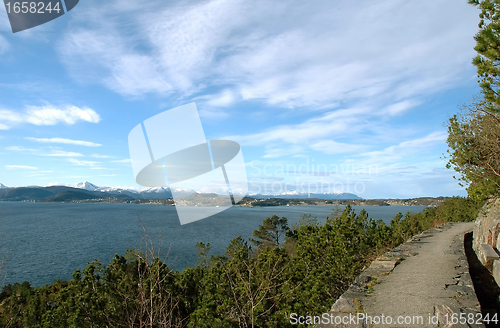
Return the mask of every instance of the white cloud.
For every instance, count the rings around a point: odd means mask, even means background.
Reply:
[[[101,158],[105,159],[109,158],[113,158],[115,156],[106,155],[96,154],[92,154],[91,157],[96,158]]]
[[[418,106],[420,103],[414,100],[407,100],[399,102],[389,105],[385,110],[389,115],[394,116],[399,115],[405,112],[414,107]]]
[[[49,105],[50,106],[43,106],[39,107],[35,106],[28,106],[26,113],[26,121],[32,124],[41,126],[46,125],[55,125],[61,123],[72,125],[79,121],[84,121],[92,123],[98,123],[100,120],[100,116],[93,110],[89,108],[79,108],[75,106],[68,106],[64,109],[59,109]]]
[[[58,45],[60,57],[72,76],[80,82],[99,83],[124,96],[139,96],[151,93],[166,97],[172,102],[199,101],[200,116],[209,119],[225,118],[243,102],[251,110],[253,104],[262,111],[280,108],[296,115],[269,115],[275,122],[266,122],[263,129],[255,119],[255,128],[225,134],[242,134],[226,137],[247,146],[264,146],[264,158],[310,155],[312,151],[330,155],[348,155],[366,163],[381,162],[386,170],[403,174],[409,167],[406,158],[411,158],[425,170],[442,164],[429,161],[427,150],[444,144],[444,132],[428,133],[433,126],[415,128],[402,119],[393,124],[392,118],[404,115],[437,93],[473,82],[475,71],[469,60],[475,54],[473,37],[477,30],[478,11],[464,1],[451,3],[445,0],[427,2],[383,0],[377,1],[312,1],[291,3],[284,1],[209,0],[182,2],[153,2],[146,7],[133,0],[112,0],[95,4],[87,11],[74,12],[70,26]]]
[[[97,143],[86,141],[76,140],[61,138],[41,138],[27,137],[24,139],[28,140],[41,143],[50,143],[65,144],[69,144],[82,146],[93,147],[99,147],[103,145]]]
[[[80,157],[84,156],[83,154],[74,152],[69,152],[61,150],[56,149],[51,151],[52,152],[44,152],[38,149],[24,148],[26,147],[16,146],[10,146],[5,148],[6,150],[22,152],[29,153],[40,156],[57,157]]]
[[[53,150],[51,153],[41,154],[42,156],[57,157],[80,157],[84,156],[83,154],[74,152],[69,152],[58,150]]]
[[[62,109],[49,105],[45,106],[27,106],[25,110],[21,112],[17,112],[12,110],[0,110],[0,121],[4,129],[8,129],[17,124],[23,123],[27,123],[39,126],[52,126],[62,123],[72,125],[80,121],[84,121],[92,123],[98,123],[100,120],[100,115],[91,109],[86,107],[81,108],[74,106],[67,106]]]
[[[436,131],[423,137],[400,142],[399,144],[388,147],[382,150],[362,153],[359,155],[374,163],[396,163],[401,160],[407,158],[412,157],[423,151],[440,144],[444,144],[447,137],[447,133],[440,131]]]
[[[37,170],[38,168],[33,166],[17,165],[5,165],[6,168],[10,170],[22,169],[23,170]]]
[[[382,122],[387,119],[401,114],[420,104],[415,99],[409,99],[389,106],[378,108],[373,105],[350,107],[328,111],[308,119],[301,123],[275,126],[262,132],[245,135],[224,136],[223,139],[235,140],[244,145],[258,146],[267,145],[265,157],[278,157],[278,154],[292,154],[292,151],[268,151],[274,147],[268,147],[271,143],[275,148],[288,149],[299,145],[303,149],[311,149],[326,154],[339,154],[356,153],[368,150],[371,144],[373,146],[387,138],[389,133],[389,141],[394,141],[394,133],[400,133],[399,139],[409,133],[400,127],[391,127],[390,134]],[[298,152],[295,156],[302,156]]]
[[[204,107],[198,111],[201,118],[208,119],[223,119],[229,117],[228,113],[218,108],[210,108]]]
[[[172,88],[169,83],[164,80],[161,74],[157,70],[157,66],[153,58],[136,53],[131,53],[129,48],[119,35],[107,26],[106,33],[94,33],[95,31],[79,29],[66,36],[64,44],[59,47],[64,61],[73,75],[86,79],[94,80],[92,75],[97,74],[105,77],[100,81],[110,89],[123,94],[132,95],[138,95],[151,92],[158,93],[168,93]],[[98,57],[99,63],[95,62]]]
[[[369,148],[365,145],[361,145],[338,142],[331,140],[321,140],[317,142],[310,145],[311,149],[327,154],[339,154],[358,153]]]
[[[263,132],[242,136],[229,136],[224,139],[240,141],[242,144],[251,145],[262,145],[274,142],[283,142],[287,143],[309,145],[311,141],[322,140],[328,137],[344,137],[348,134],[365,128],[369,123],[364,119],[369,115],[384,115],[384,111],[376,112],[371,107],[359,107],[332,111],[307,120],[303,123],[277,126],[269,129]]]
[[[27,148],[20,146],[10,146],[5,148],[5,149],[11,151],[29,152],[36,152],[39,150],[35,149]]]
[[[477,11],[465,2],[451,5],[446,0],[437,0],[425,5],[418,2],[400,2],[389,0],[374,2],[365,0],[360,3],[316,1],[293,5],[284,1],[213,1],[176,4],[158,2],[142,9],[139,14],[134,6],[120,7],[121,1],[107,2],[89,12],[76,14],[76,26],[68,30],[58,47],[64,62],[77,79],[96,80],[121,94],[134,96],[147,93],[171,94],[176,93],[181,97],[214,87],[222,90],[209,100],[209,106],[229,106],[239,99],[254,99],[282,107],[321,106],[362,99],[404,101],[409,98],[448,88],[461,82],[459,78],[474,71],[469,61],[473,54],[474,41],[471,37],[477,30]],[[127,21],[130,27],[124,27],[122,21]],[[448,13],[443,20],[442,12]]]
[[[214,96],[210,97],[210,98],[207,102],[208,105],[216,107],[222,107],[230,105],[234,103],[236,99],[235,95],[234,94],[231,90],[225,89],[220,93]]]
[[[9,124],[15,123],[19,123],[23,121],[23,119],[22,115],[16,112],[9,110],[7,110],[3,109],[5,110],[0,110],[0,121],[2,125],[2,129],[8,129],[11,127],[6,124],[11,123]]]
[[[270,147],[266,150],[266,154],[262,157],[267,158],[276,158],[285,156],[294,155],[303,151],[305,150],[302,147],[298,146],[291,146],[293,147],[280,148],[276,148]]]
[[[73,164],[78,166],[82,166],[95,167],[101,164],[100,162],[91,161],[79,160],[73,158],[69,158],[68,161],[69,162]]]
[[[131,163],[131,160],[129,159],[123,159],[121,160],[116,160],[110,161],[113,163]]]

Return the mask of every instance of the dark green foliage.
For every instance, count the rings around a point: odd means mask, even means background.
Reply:
[[[460,185],[467,185],[467,190],[470,197],[475,200],[484,202],[489,196],[497,194],[500,187],[500,114],[486,112],[484,104],[476,102],[466,106],[462,106],[462,111],[460,115],[455,115],[449,120],[448,127],[448,135],[447,142],[449,147],[447,168],[452,168],[461,175],[457,178],[461,181]]]
[[[446,201],[440,206],[436,210],[436,216],[444,222],[468,222],[473,221],[477,218],[482,202],[473,201],[471,198],[453,197]]]
[[[496,0],[470,0],[467,2],[481,9],[479,26],[480,30],[475,36],[476,44],[475,49],[478,54],[473,60],[473,64],[477,67],[477,71],[480,85],[488,110],[492,112],[500,112],[500,105],[499,82],[500,68],[498,64],[500,57],[500,2]]]
[[[254,245],[267,247],[268,246],[279,246],[286,232],[289,230],[287,218],[285,217],[278,217],[277,215],[273,215],[273,216],[265,219],[262,225],[259,225],[259,229],[254,231],[252,235],[256,238],[251,240]]]
[[[324,225],[320,226],[314,225],[302,225],[296,233],[294,264],[294,279],[301,283],[295,296],[293,311],[299,313],[303,313],[308,310],[312,313],[321,313],[327,311],[332,302],[323,302],[324,299],[334,300],[345,290],[366,263],[365,257],[371,253],[374,241],[369,239],[367,213],[363,210],[357,216],[349,204],[341,215],[329,217]]]
[[[305,216],[289,230],[286,219],[274,216],[265,220],[255,235],[268,247],[260,247],[253,251],[248,242],[239,236],[230,242],[224,255],[210,255],[210,244],[198,243],[199,261],[198,266],[186,268],[182,273],[170,270],[152,251],[145,253],[128,251],[126,256],[117,256],[105,267],[99,261],[91,262],[83,271],[76,270],[70,282],[55,281],[52,285],[32,288],[29,283],[6,285],[0,294],[0,327],[79,327],[289,327],[289,313],[296,313],[317,315],[328,311],[333,302],[352,282],[362,269],[378,254],[405,241],[413,235],[438,224],[449,221],[469,221],[474,219],[478,210],[478,203],[463,198],[455,197],[447,200],[437,208],[429,208],[418,214],[398,214],[387,227],[382,221],[373,221],[364,210],[357,214],[349,205],[341,212],[334,212],[322,226],[315,218]],[[284,247],[278,247],[285,233]]]
[[[456,170],[461,175],[457,178],[466,185],[469,197],[477,201],[483,202],[492,195],[497,195],[500,190],[500,90],[500,0],[468,0],[470,4],[477,6],[480,12],[479,32],[475,35],[477,56],[472,61],[477,69],[478,80],[482,93],[481,99],[475,99],[470,104],[462,106],[461,115],[455,115],[448,121],[448,137],[447,142],[450,149],[447,167]]]

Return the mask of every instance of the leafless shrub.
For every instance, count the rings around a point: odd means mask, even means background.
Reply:
[[[168,268],[166,264],[168,253],[161,260],[161,236],[158,237],[158,243],[154,243],[149,233],[142,223],[144,235],[140,243],[140,247],[132,253],[133,259],[137,264],[137,285],[130,289],[122,290],[115,289],[124,302],[126,310],[126,315],[117,322],[112,323],[113,326],[124,327],[131,327],[147,328],[158,327],[163,328],[182,327],[187,318],[182,318],[179,309],[179,295],[174,295],[171,290],[171,284],[174,278],[174,274],[173,270]]]

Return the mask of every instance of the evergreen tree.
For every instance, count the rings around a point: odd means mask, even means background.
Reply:
[[[274,246],[278,247],[283,240],[282,239],[286,233],[289,229],[288,225],[288,221],[286,217],[279,217],[276,215],[271,216],[273,217],[269,217],[264,220],[262,225],[259,225],[259,229],[254,231],[253,236],[257,239],[251,239],[252,243],[257,246]]]
[[[476,66],[480,84],[486,105],[486,109],[491,112],[500,113],[500,107],[499,81],[500,73],[500,1],[496,0],[470,0],[467,2],[481,9],[479,26],[480,30],[475,36],[476,44],[475,49],[478,54],[473,60],[473,64]]]
[[[477,69],[478,81],[482,91],[482,99],[476,99],[468,105],[462,106],[461,115],[455,115],[449,120],[448,127],[449,135],[447,141],[450,148],[447,167],[452,168],[460,173],[459,180],[463,181],[467,188],[468,194],[476,201],[483,202],[487,198],[498,193],[500,189],[500,92],[499,86],[500,78],[500,0],[469,0],[468,2],[480,9],[479,32],[475,35],[477,56],[472,61]]]

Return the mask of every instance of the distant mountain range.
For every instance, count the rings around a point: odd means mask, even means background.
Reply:
[[[87,190],[63,186],[53,186],[43,187],[32,186],[28,187],[6,188],[0,188],[0,200],[7,201],[42,201],[51,202],[74,201],[107,198],[114,198],[126,200],[128,199],[132,200],[135,198],[133,197],[119,193],[115,194],[104,192],[89,191]]]
[[[358,199],[362,199],[362,198],[352,193],[346,193],[342,192],[334,193],[310,193],[293,191],[291,192],[282,193],[274,195],[269,195],[259,194],[251,195],[251,197],[259,199],[273,198],[290,199],[299,199],[310,198],[328,200],[335,200]]]
[[[169,199],[173,197],[170,189],[162,187],[147,188],[140,190],[131,188],[105,187],[98,186],[87,181],[70,186],[62,186],[58,185],[43,187],[38,186],[16,187],[9,188],[0,183],[0,200],[9,201],[45,201],[49,202],[72,201],[80,201],[84,200],[114,198],[124,201],[138,199]],[[250,197],[262,199],[274,197],[275,198],[296,199],[305,198],[328,199],[361,199],[357,195],[350,193],[335,193],[313,194],[294,192],[288,192],[283,194],[271,195],[267,195],[257,194]],[[183,198],[187,198],[194,194],[200,194],[195,191],[190,189],[176,189],[176,192]]]
[[[141,190],[130,188],[108,187],[107,186],[101,187],[86,181],[70,186],[70,187],[84,190],[92,192],[110,193],[111,194],[116,195],[116,194],[129,196],[133,198],[161,199],[173,198],[171,192],[169,188],[159,187],[152,187]],[[189,196],[196,191],[186,189],[184,193],[180,192],[184,196]]]

